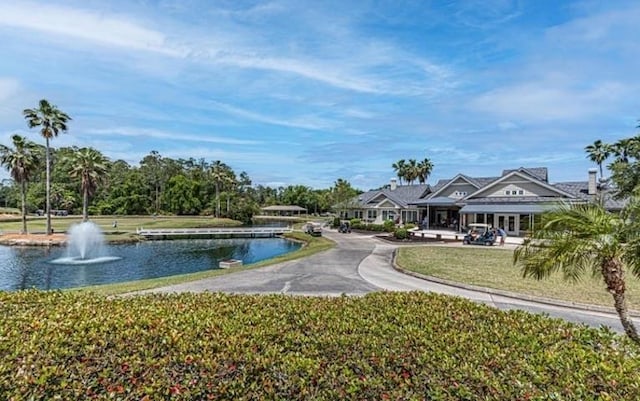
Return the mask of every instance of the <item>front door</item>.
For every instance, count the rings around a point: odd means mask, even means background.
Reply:
[[[519,216],[517,215],[496,214],[496,227],[504,229],[508,235],[518,235],[518,224],[519,222],[517,218]]]

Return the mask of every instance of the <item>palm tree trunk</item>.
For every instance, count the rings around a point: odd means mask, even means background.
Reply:
[[[46,171],[46,212],[45,210],[46,216],[46,231],[47,235],[52,235],[51,218],[51,213],[50,190],[50,152],[49,139],[50,138],[46,137]]]
[[[614,300],[614,306],[619,316],[620,320],[625,332],[629,338],[637,344],[640,345],[640,338],[633,322],[628,315],[628,310],[625,297],[625,291],[624,270],[622,265],[618,259],[611,259],[602,264],[602,274],[608,290],[612,295]]]
[[[87,222],[88,220],[88,198],[89,200],[88,188],[85,188],[83,192],[83,222]]]
[[[219,189],[219,185],[217,181],[215,185],[216,197],[216,202],[217,200],[216,209],[216,218],[219,218],[220,216],[220,204]]]
[[[27,226],[26,205],[26,182],[24,179],[21,184],[21,201],[22,223],[22,234],[26,234],[27,232]]]

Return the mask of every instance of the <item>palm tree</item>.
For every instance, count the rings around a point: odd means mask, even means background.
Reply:
[[[635,342],[640,344],[640,338],[632,321],[629,317],[625,296],[625,285],[624,274],[627,267],[635,276],[640,277],[640,219],[640,202],[635,198],[620,215],[608,212],[600,204],[594,203],[575,205],[563,205],[542,215],[542,221],[540,227],[534,231],[532,237],[517,248],[514,254],[514,264],[521,264],[524,277],[533,277],[539,280],[561,271],[565,278],[576,280],[587,271],[595,275],[601,274],[608,292],[613,296],[614,305],[626,334]]]
[[[395,163],[392,164],[392,167],[396,173],[397,176],[399,180],[399,184],[402,185],[402,180],[406,174],[406,162],[403,158]]]
[[[611,154],[613,149],[612,149],[611,145],[604,143],[600,140],[596,140],[594,143],[585,147],[585,151],[587,152],[587,156],[590,160],[598,165],[601,178],[604,177],[603,172],[603,164],[606,160]]]
[[[617,157],[617,161],[625,163],[629,163],[629,156],[637,154],[638,148],[638,142],[637,138],[625,138],[619,140],[615,143],[611,147],[613,154]]]
[[[418,178],[420,174],[420,170],[417,161],[414,159],[410,159],[406,167],[405,178],[406,181],[411,185],[413,185],[413,182]]]
[[[67,122],[71,120],[69,116],[58,109],[55,105],[51,105],[46,99],[40,100],[38,108],[32,109],[24,109],[23,114],[28,124],[29,128],[42,127],[40,132],[46,141],[46,151],[45,155],[46,173],[46,214],[47,218],[46,229],[48,235],[52,234],[51,225],[50,178],[50,147],[49,143],[52,138],[57,137],[59,133],[67,131]]]
[[[220,217],[221,210],[220,199],[220,188],[224,183],[229,182],[229,172],[230,168],[224,163],[219,160],[214,161],[209,168],[209,172],[212,180],[214,181],[216,202],[216,212],[215,217]]]
[[[10,148],[4,145],[0,145],[0,164],[6,167],[14,181],[20,185],[21,193],[22,234],[27,234],[26,202],[27,184],[30,179],[32,174],[38,167],[40,160],[40,153],[37,145],[21,136],[17,135],[13,135],[12,140],[14,148]]]
[[[420,184],[424,184],[427,180],[433,169],[433,163],[427,158],[425,158],[425,159],[418,163],[418,170],[419,174],[417,178]]]
[[[88,221],[88,209],[89,197],[95,193],[99,183],[103,182],[108,171],[107,160],[100,152],[92,148],[81,148],[70,157],[72,168],[69,174],[73,178],[81,177],[81,189],[83,196],[83,221]]]

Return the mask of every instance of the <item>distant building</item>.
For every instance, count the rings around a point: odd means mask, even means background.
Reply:
[[[434,187],[426,184],[416,185],[396,185],[396,181],[392,178],[389,188],[365,192],[350,202],[350,207],[345,213],[345,218],[359,218],[366,222],[380,223],[389,219],[402,223],[415,223],[429,229],[447,229],[462,230],[470,223],[487,223],[497,227],[502,227],[510,235],[522,235],[533,226],[536,216],[551,208],[559,202],[582,203],[594,200],[598,187],[595,170],[589,170],[588,181],[563,182],[552,184],[548,183],[548,173],[546,167],[528,168],[521,167],[517,169],[504,170],[499,177],[473,177],[463,174],[459,174],[450,179],[439,180]],[[608,198],[604,206],[610,210],[620,210],[624,203]]]
[[[297,206],[285,205],[274,205],[261,208],[263,215],[274,216],[294,216],[308,213],[307,212],[307,209],[302,207]]]

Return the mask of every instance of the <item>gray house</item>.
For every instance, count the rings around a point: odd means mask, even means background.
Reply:
[[[503,227],[509,235],[522,235],[532,227],[537,216],[560,202],[581,203],[595,199],[598,187],[595,170],[590,170],[587,181],[549,183],[547,168],[543,167],[531,168],[523,168],[504,170],[500,176],[492,177],[472,177],[461,173],[450,179],[441,180],[435,185],[413,185],[397,186],[393,179],[389,188],[366,192],[353,201],[347,217],[356,217],[368,222],[380,223],[389,218],[402,223],[418,223],[424,228],[461,230],[471,223],[487,223],[497,227]],[[606,207],[611,210],[620,210],[624,204],[607,198]]]

